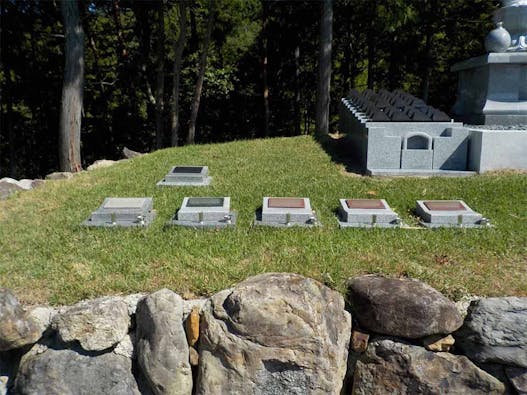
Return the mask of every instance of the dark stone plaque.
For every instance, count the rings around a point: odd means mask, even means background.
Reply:
[[[271,208],[305,208],[305,204],[304,199],[300,198],[269,198],[268,201],[268,207]]]
[[[187,207],[222,207],[224,203],[224,198],[206,197],[192,197],[194,198],[189,198],[187,202]]]
[[[466,211],[467,209],[458,201],[425,201],[424,204],[428,210],[433,211]]]
[[[375,199],[350,199],[345,201],[349,209],[384,209],[386,208],[384,204],[381,200]]]
[[[182,173],[189,174],[198,174],[202,172],[203,168],[204,167],[198,166],[179,166],[174,168],[172,172],[178,174]]]

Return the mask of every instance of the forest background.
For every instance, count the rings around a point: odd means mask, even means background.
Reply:
[[[449,69],[455,62],[484,53],[483,42],[486,33],[492,29],[492,12],[500,6],[496,0],[431,0],[314,0],[310,1],[228,0],[175,1],[171,0],[102,0],[40,1],[0,0],[1,51],[0,56],[0,177],[27,178],[40,177],[60,167],[59,155],[63,85],[68,78],[65,74],[65,30],[72,20],[63,4],[73,5],[78,15],[83,70],[80,135],[82,168],[100,158],[115,159],[122,157],[122,147],[144,152],[168,146],[315,133],[320,65],[320,43],[329,39],[332,45],[330,71],[329,132],[338,132],[338,102],[351,89],[401,89],[425,99],[430,104],[448,112],[454,102],[458,78]],[[331,11],[331,31],[321,28],[329,7]]]

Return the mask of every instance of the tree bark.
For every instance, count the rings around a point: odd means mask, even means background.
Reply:
[[[193,102],[192,103],[191,114],[187,139],[187,144],[195,144],[195,134],[197,118],[199,109],[202,90],[205,73],[206,69],[208,53],[212,30],[214,24],[215,12],[214,0],[209,1],[209,14],[207,24],[207,28],[200,60],[198,76],[195,87]]]
[[[164,5],[163,0],[159,0],[158,13],[158,35],[156,53],[156,78],[155,101],[155,112],[156,134],[156,148],[158,149],[163,147],[164,133],[163,113],[164,113],[164,50],[165,35],[164,18]]]
[[[295,64],[295,79],[294,83],[295,97],[294,102],[295,124],[295,135],[301,135],[301,105],[300,82],[300,48],[298,43],[295,48],[294,54]],[[298,37],[298,41],[300,41],[300,37]]]
[[[187,24],[187,10],[185,2],[180,2],[178,6],[179,10],[179,26],[180,30],[178,39],[176,43],[175,56],[173,68],[173,84],[171,106],[171,146],[178,146],[178,135],[180,123],[179,116],[180,77],[181,73],[182,57],[186,42]]]
[[[61,9],[64,22],[65,36],[65,64],[62,97],[62,106],[60,119],[59,140],[59,154],[60,170],[75,172],[82,170],[81,161],[80,145],[81,123],[83,100],[84,70],[84,34],[79,15],[79,10],[77,1],[61,1]]]
[[[119,0],[113,0],[113,15],[114,21],[116,28],[119,45],[119,56],[124,59],[128,57],[128,52],[125,41],[123,35],[123,30],[120,18],[120,13]]]
[[[316,131],[317,135],[321,136],[329,133],[329,119],[330,97],[331,69],[332,39],[333,5],[333,0],[324,0],[322,6],[322,11],[320,23],[320,42],[319,65],[319,77],[317,97],[316,118]]]
[[[262,9],[262,55],[261,59],[262,75],[263,94],[264,116],[264,137],[269,137],[270,127],[270,116],[269,97],[268,74],[268,31],[267,4],[266,0],[263,0]]]
[[[430,0],[428,9],[426,14],[425,43],[425,47],[424,64],[422,65],[421,86],[421,98],[426,102],[428,101],[429,93],[430,79],[430,75],[432,67],[433,57],[432,41],[434,32],[433,29],[433,19],[436,14],[437,6],[437,0]]]

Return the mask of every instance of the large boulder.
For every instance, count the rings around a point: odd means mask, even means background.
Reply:
[[[512,385],[519,395],[527,395],[527,369],[525,368],[511,367],[507,367],[505,370],[507,376]]]
[[[69,179],[73,177],[75,175],[71,172],[54,172],[49,174],[44,178],[47,180],[58,180]]]
[[[398,342],[390,339],[377,339],[369,344],[368,350],[356,362],[352,394],[357,395],[419,394],[435,395],[450,394],[484,395],[503,394],[505,389],[503,384],[498,380],[480,369],[464,356],[457,356],[447,353],[436,353],[428,351],[421,347]]]
[[[116,345],[125,337],[128,332],[130,322],[130,318],[128,312],[128,305],[122,298],[116,297],[105,297],[101,298],[82,302],[68,308],[53,318],[52,326],[58,333],[60,339],[65,343],[78,341],[83,349],[89,351],[98,351],[107,349]]]
[[[9,290],[0,288],[0,351],[5,351],[14,349],[29,345],[38,341],[42,334],[43,328],[31,317],[27,311],[22,308],[17,299]]]
[[[231,289],[215,294],[203,313],[200,338],[200,361],[196,394],[339,394],[346,371],[346,365],[351,329],[351,315],[344,310],[344,301],[341,295],[318,282],[295,274],[267,273],[250,278]]]
[[[21,191],[26,189],[18,183],[18,181],[11,178],[7,178],[4,178],[0,179],[0,200],[6,199],[8,196],[17,191]]]
[[[433,288],[417,280],[388,278],[374,275],[368,275],[352,279],[349,283],[349,299],[357,320],[362,328],[382,334],[413,339],[420,338],[436,334],[448,334],[458,329],[463,322],[455,304]]]
[[[489,298],[481,299],[472,303],[462,328],[454,334],[457,346],[461,348],[468,357],[478,362],[490,362],[523,367],[527,367],[527,297],[520,298],[516,297],[508,297],[504,298]]]
[[[149,295],[138,302],[136,314],[137,359],[142,372],[151,389],[154,394],[179,394],[183,395],[192,393],[193,384],[192,373],[189,361],[189,350],[183,325],[183,301],[181,297],[168,289],[163,289]]]
[[[132,365],[130,359],[113,353],[107,353],[96,356],[83,355],[68,349],[59,350],[48,349],[44,352],[23,358],[15,382],[15,393],[23,395],[60,394],[77,394],[81,395],[96,394],[128,395],[135,394],[139,395],[137,384],[132,374]]]
[[[87,170],[90,171],[98,169],[110,167],[119,162],[112,160],[102,159],[94,162],[94,163],[87,167]]]

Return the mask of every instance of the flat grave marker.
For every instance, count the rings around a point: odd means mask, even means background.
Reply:
[[[209,186],[212,179],[208,174],[209,170],[207,166],[173,166],[163,179],[156,184],[159,186]]]
[[[172,220],[167,223],[168,225],[181,226],[200,228],[221,228],[234,226],[236,222],[236,214],[230,210],[230,197],[185,197],[180,208],[175,215]]]
[[[371,228],[375,227],[388,228],[392,228],[401,227],[402,223],[399,217],[390,207],[385,199],[339,199],[340,205],[338,210],[339,224],[342,227],[352,227]]]
[[[125,227],[130,227],[147,226],[152,222],[157,213],[153,210],[153,199],[149,197],[135,198],[117,198],[111,197],[105,199],[98,209],[91,213],[90,217],[81,224],[85,226],[102,227],[112,227],[116,226]]]
[[[474,211],[462,200],[417,200],[415,212],[420,218],[420,224],[428,228],[447,227],[464,227],[471,228],[486,227],[490,226],[489,221],[480,214]]]
[[[309,198],[287,197],[264,197],[261,212],[257,212],[254,224],[260,226],[285,227],[295,226],[308,227],[318,226],[319,224],[317,217],[311,207]]]

